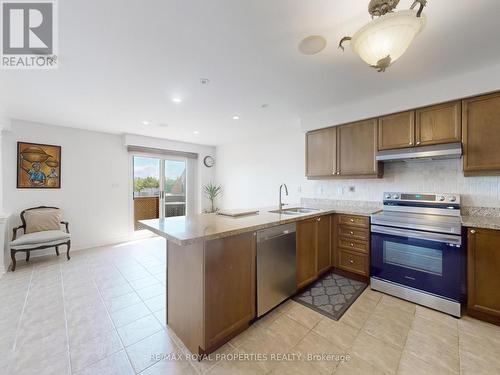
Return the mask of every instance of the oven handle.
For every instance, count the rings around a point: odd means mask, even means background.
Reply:
[[[414,238],[436,242],[445,243],[461,246],[462,243],[461,236],[456,236],[444,234],[434,233],[425,233],[417,231],[401,229],[390,228],[376,225],[371,225],[371,232],[374,233],[386,234],[391,235],[403,237]]]

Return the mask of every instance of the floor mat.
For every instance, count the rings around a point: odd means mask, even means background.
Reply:
[[[366,283],[358,281],[336,274],[332,272],[327,274],[313,284],[301,293],[293,297],[293,300],[306,306],[334,320],[339,320],[352,303],[355,301],[367,286]]]

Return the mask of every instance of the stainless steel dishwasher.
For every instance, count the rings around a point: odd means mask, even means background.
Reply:
[[[261,316],[295,293],[296,289],[296,223],[282,225],[262,230],[257,232],[257,316]]]

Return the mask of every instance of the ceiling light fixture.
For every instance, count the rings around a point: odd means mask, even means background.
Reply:
[[[238,120],[241,118],[238,116],[233,116],[232,119],[234,120]]]
[[[172,100],[174,103],[181,103],[182,101],[182,99],[178,97],[173,97]]]
[[[192,132],[194,133],[192,134],[198,135],[199,133],[200,132],[196,130]]]
[[[207,78],[201,78],[200,81],[201,84],[206,85],[210,83],[210,80]]]
[[[364,61],[379,72],[383,72],[399,58],[404,54],[415,38],[421,31],[424,27],[426,23],[426,17],[422,14],[423,8],[427,5],[427,0],[415,0],[410,9],[401,11],[394,11],[400,0],[371,0],[367,9],[374,19],[356,32],[353,37],[346,37],[342,38],[338,46],[344,51],[343,42],[350,41],[352,50]],[[415,11],[416,5],[419,5],[419,9]]]
[[[144,121],[146,120],[140,122],[144,125],[149,125],[150,124],[149,121]]]

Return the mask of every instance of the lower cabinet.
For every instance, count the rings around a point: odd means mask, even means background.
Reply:
[[[256,240],[253,232],[240,235],[209,241],[205,243],[204,280],[204,322],[205,332],[204,336],[205,346],[205,351],[210,352],[212,348],[217,347],[247,327],[250,321],[256,316],[255,305],[256,268],[255,264],[256,254]]]
[[[331,268],[331,241],[330,226],[331,214],[297,222],[297,247],[296,245],[297,253],[297,289],[301,289],[315,280],[322,273]]]
[[[332,226],[332,232],[335,239],[332,248],[333,265],[338,269],[359,275],[365,277],[369,277],[369,261],[370,245],[369,218],[364,216],[339,214],[335,216]]]
[[[484,229],[468,229],[468,236],[468,314],[477,318],[491,322],[500,325],[500,231]]]

